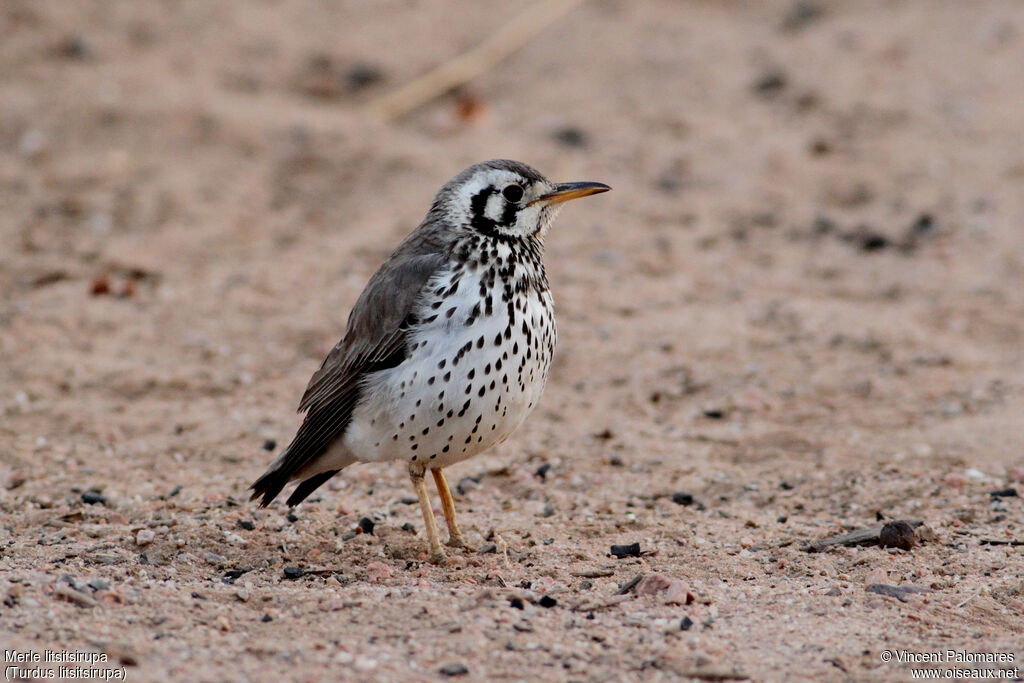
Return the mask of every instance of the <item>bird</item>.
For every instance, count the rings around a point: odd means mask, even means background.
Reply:
[[[431,562],[446,562],[425,481],[427,469],[433,477],[447,525],[449,546],[469,550],[457,523],[454,504],[443,470],[505,441],[536,406],[546,383],[557,338],[553,300],[544,265],[544,241],[564,201],[609,191],[610,186],[596,182],[553,183],[525,163],[498,158],[470,166],[440,187],[425,217],[372,276],[350,312],[343,337],[312,376],[298,406],[304,418],[291,442],[250,487],[261,508],[270,504],[290,481],[299,481],[286,503],[293,507],[350,464],[398,460],[405,463],[421,509]]]

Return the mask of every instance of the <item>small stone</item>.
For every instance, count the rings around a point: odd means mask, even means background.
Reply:
[[[612,545],[610,549],[610,554],[619,559],[627,557],[640,557],[640,544],[636,543],[624,545]]]
[[[479,554],[491,554],[497,552],[497,548],[496,544],[492,543],[488,543],[479,549]]]
[[[392,569],[386,564],[379,561],[374,561],[367,565],[366,570],[367,576],[370,581],[374,583],[378,583],[392,576]]]
[[[283,571],[283,575],[285,579],[291,580],[295,580],[300,578],[304,575],[304,571],[300,567],[294,566],[286,566]]]
[[[780,93],[787,85],[787,80],[786,76],[782,71],[776,70],[772,70],[766,72],[759,77],[753,86],[756,93],[767,98],[773,97]]]
[[[560,144],[566,147],[575,148],[583,148],[587,147],[589,142],[588,137],[584,131],[578,128],[568,126],[564,126],[554,131],[552,137]]]
[[[1017,497],[1019,496],[1017,489],[1012,487],[998,490],[990,491],[989,494],[992,498]]]
[[[155,538],[155,532],[149,529],[142,529],[137,532],[136,539],[137,545],[144,546],[153,542]]]
[[[360,519],[358,526],[362,533],[373,535],[374,531],[375,524],[373,520],[367,517],[364,517]]]
[[[541,517],[549,518],[555,515],[556,511],[555,506],[551,503],[546,503],[541,513]]]
[[[834,587],[830,589],[823,595],[830,596],[841,596],[841,592],[839,588]]]
[[[345,75],[345,79],[349,92],[357,92],[370,87],[384,80],[384,73],[378,66],[367,63],[357,63],[349,68]]]
[[[265,613],[262,618],[261,621],[265,623],[267,623],[273,621],[273,618],[271,614],[267,613]]]
[[[401,527],[402,530],[411,533],[415,533],[415,526],[409,522],[405,522]]]
[[[541,607],[548,608],[553,607],[557,605],[557,600],[548,595],[543,595],[538,602]]]
[[[268,439],[263,442],[262,448],[266,451],[274,451],[277,446],[276,440],[272,439]]]
[[[81,499],[83,503],[90,504],[100,504],[105,505],[107,501],[106,497],[96,491],[88,490],[81,494]]]
[[[517,597],[512,597],[509,602],[510,606],[515,609],[523,610],[525,606],[522,600]]]
[[[684,506],[690,506],[695,502],[692,494],[684,492],[676,492],[672,494],[672,501],[676,504]]]
[[[450,663],[444,665],[439,669],[439,673],[442,675],[451,677],[464,675],[469,673],[469,669],[463,663]]]
[[[87,585],[92,589],[96,591],[104,590],[108,590],[111,584],[104,579],[100,578],[96,578],[89,581]]]
[[[294,523],[298,521],[300,519],[293,512],[289,512],[286,518],[289,523]]]
[[[466,495],[468,492],[479,488],[479,478],[473,477],[464,477],[456,484],[456,491],[461,495]]]
[[[548,474],[552,468],[552,465],[549,463],[545,463],[538,467],[535,473],[535,476],[539,477],[542,481],[546,481]]]
[[[688,616],[684,616],[680,623],[680,629],[683,631],[687,631],[691,629],[695,622]]]
[[[918,540],[912,526],[904,520],[897,520],[884,525],[880,532],[879,543],[881,547],[892,547],[909,551],[917,544]]]
[[[251,521],[242,519],[238,521],[238,526],[245,530],[250,531],[255,530],[255,524]]]

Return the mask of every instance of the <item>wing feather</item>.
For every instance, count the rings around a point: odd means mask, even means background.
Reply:
[[[416,324],[415,312],[417,303],[431,279],[440,272],[447,259],[436,246],[414,239],[415,232],[373,276],[350,313],[344,337],[332,350],[312,377],[300,402],[299,410],[307,414],[292,442],[252,486],[254,499],[262,496],[261,506],[269,504],[290,480],[298,478],[347,428],[360,395],[363,380],[367,374],[399,365],[405,358],[408,333]],[[313,486],[302,491],[306,495],[329,478],[319,474],[305,481]]]

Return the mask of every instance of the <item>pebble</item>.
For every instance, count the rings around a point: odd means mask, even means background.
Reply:
[[[255,530],[255,524],[251,521],[242,519],[244,520],[238,520],[238,526],[245,530],[250,531]]]
[[[538,602],[541,607],[548,608],[553,607],[557,605],[557,600],[548,595],[543,595]]]
[[[688,631],[694,625],[694,621],[688,616],[684,616],[680,623],[680,629],[683,631]]]
[[[106,497],[96,491],[88,490],[81,494],[81,499],[83,503],[90,504],[100,504],[105,505],[107,501]]]
[[[523,610],[525,606],[522,600],[517,597],[512,597],[509,602],[510,606],[515,609]]]
[[[378,583],[392,576],[392,569],[386,564],[379,561],[374,561],[366,566],[366,571],[368,579],[374,583]]]
[[[285,579],[292,580],[299,579],[304,575],[304,571],[300,567],[294,566],[286,566],[283,571],[283,575]]]
[[[672,494],[672,501],[678,505],[689,506],[695,502],[692,494],[684,492],[676,492]]]
[[[640,557],[640,545],[637,541],[637,543],[621,545],[612,545],[610,549],[610,554],[617,558],[636,557]]]
[[[277,441],[272,439],[268,439],[264,441],[262,446],[265,451],[274,451],[277,446]]]
[[[358,526],[361,529],[362,533],[373,535],[374,531],[375,524],[373,520],[367,517],[364,517],[360,519]]]
[[[535,476],[539,477],[543,481],[547,481],[547,476],[553,466],[549,463],[543,463],[535,472]]]
[[[1018,497],[1018,492],[1016,488],[1011,487],[1009,488],[991,491],[990,490],[989,495],[994,498],[1013,497]]]
[[[143,529],[138,531],[136,538],[137,545],[144,546],[153,542],[155,538],[155,532],[149,529]]]
[[[917,544],[918,540],[913,528],[910,524],[903,520],[899,520],[887,523],[882,527],[879,538],[879,545],[884,548],[891,547],[909,551]]]
[[[439,674],[446,676],[461,676],[469,673],[467,666],[461,663],[451,663],[443,665],[439,670]]]

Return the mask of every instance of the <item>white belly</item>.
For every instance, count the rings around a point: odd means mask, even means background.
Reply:
[[[537,404],[545,386],[556,336],[549,292],[523,293],[523,304],[509,312],[508,303],[501,303],[501,283],[496,287],[497,299],[489,316],[480,305],[479,278],[463,275],[457,294],[444,298],[441,307],[425,306],[420,320],[436,315],[432,323],[421,325],[410,337],[408,358],[398,366],[369,376],[344,439],[345,447],[360,461],[374,461],[399,459],[441,468],[473,456],[505,440],[518,427]],[[524,320],[529,333],[523,331]]]

